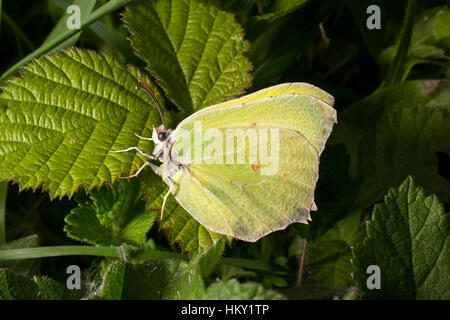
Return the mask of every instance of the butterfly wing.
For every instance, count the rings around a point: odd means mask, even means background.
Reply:
[[[210,230],[248,241],[254,241],[271,232],[282,229],[294,222],[306,223],[310,218],[309,212],[314,206],[314,190],[318,177],[319,156],[336,120],[336,111],[330,106],[333,102],[332,97],[319,89],[307,84],[286,84],[265,89],[247,96],[201,110],[179,124],[173,135],[175,141],[172,154],[181,155],[177,160],[188,165],[188,169],[182,170],[172,177],[174,184],[172,191],[176,199],[193,217]],[[231,129],[276,130],[278,147],[277,153],[278,159],[277,170],[270,174],[262,174],[273,164],[257,161],[241,164],[226,164],[224,153],[209,155],[210,159],[183,159],[188,154],[180,152],[181,146],[177,139],[181,132],[193,133],[195,121],[201,122],[203,132],[212,129],[223,131]],[[231,156],[236,160],[238,153],[244,152],[248,161],[256,142],[250,140],[239,150],[234,148]],[[207,142],[193,138],[190,145],[192,153],[200,145],[204,150],[207,146]],[[267,150],[276,150],[272,140],[267,139]]]

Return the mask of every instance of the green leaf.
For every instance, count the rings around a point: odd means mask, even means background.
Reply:
[[[221,239],[211,248],[204,253],[203,255],[199,256],[199,262],[198,260],[200,274],[205,277],[207,277],[213,272],[223,253],[225,245],[225,239]]]
[[[194,256],[212,247],[218,240],[226,238],[226,236],[208,230],[199,223],[186,211],[181,207],[171,194],[166,201],[162,222],[160,222],[160,229],[168,229],[170,242],[178,242],[183,250]],[[146,170],[142,176],[146,184],[145,188],[147,203],[147,210],[153,210],[159,214],[156,216],[160,218],[160,209],[165,195],[169,190],[168,186],[162,183],[160,178],[150,170]]]
[[[354,257],[353,264],[356,271],[354,276],[360,288],[368,299],[450,299],[450,235],[450,216],[444,213],[443,207],[436,196],[425,196],[422,188],[416,186],[412,178],[408,177],[399,188],[390,190],[385,199],[384,204],[376,205],[373,211],[372,217],[367,226],[367,239],[353,250]],[[381,289],[375,290],[367,290],[366,280],[369,276],[366,272],[367,266],[376,265],[380,267],[381,273]]]
[[[16,260],[6,261],[0,262],[0,267],[4,267],[8,268],[8,270],[24,276],[29,275],[34,275],[39,271],[40,267],[40,261],[35,259],[26,259],[24,260]],[[40,246],[39,245],[38,235],[31,235],[7,243],[0,246],[0,250],[7,250],[25,248],[31,248]]]
[[[123,283],[125,275],[126,267],[126,263],[120,260],[116,260],[110,263],[103,275],[102,283],[95,295],[96,298],[99,298],[111,300],[120,300],[122,295]]]
[[[39,298],[39,290],[37,285],[32,280],[19,275],[12,272],[7,269],[0,269],[0,300],[35,300]]]
[[[33,279],[19,275],[14,272],[12,272],[8,269],[0,269],[0,300],[58,300],[77,299],[81,298],[80,292],[70,290],[64,285],[50,278],[43,276],[33,277]]]
[[[353,202],[360,202],[360,209],[380,199],[390,187],[398,186],[408,175],[412,174],[428,193],[436,193],[445,202],[449,201],[450,194],[449,181],[440,175],[440,167],[438,159],[438,153],[450,154],[447,119],[450,108],[449,99],[450,87],[448,81],[438,80],[409,81],[391,88],[380,90],[349,107],[341,113],[340,122],[331,138],[331,144],[344,143],[350,156],[350,174],[352,178],[360,181],[359,187],[352,192]]]
[[[282,295],[272,290],[267,289],[263,288],[260,284],[254,283],[244,283],[242,284],[235,280],[229,280],[224,282],[216,282],[212,284],[208,287],[206,291],[206,295],[205,299],[210,300],[281,300],[285,299]]]
[[[114,286],[117,293],[121,282],[123,285],[121,295],[121,299],[155,299],[172,300],[197,299],[203,296],[204,286],[201,278],[194,268],[187,263],[182,261],[170,260],[160,260],[158,261],[148,261],[143,263],[133,264],[126,264],[124,272],[120,274],[116,273],[106,273],[105,277],[113,277],[117,284],[113,284],[110,278],[107,280],[110,287]],[[120,265],[124,262],[116,262]],[[122,278],[119,276],[123,274]]]
[[[280,289],[281,293],[282,293],[286,296],[288,300],[336,300],[342,297],[346,294],[346,290],[338,288],[332,288],[321,285],[314,281],[305,279],[300,287],[296,287],[284,288]]]
[[[117,261],[112,263],[104,274],[103,280],[100,291],[96,292],[96,298],[119,299],[158,299],[166,300],[207,299],[283,299],[281,295],[271,290],[267,290],[258,284],[248,283],[241,284],[236,281],[216,282],[211,285],[205,290],[205,286],[199,272],[199,268],[198,261],[187,262],[174,260],[151,260],[142,263],[132,264],[121,261]]]
[[[39,291],[39,298],[45,300],[60,300],[77,299],[81,299],[81,294],[80,290],[69,290],[66,286],[61,283],[50,278],[45,276],[39,277],[34,277],[34,280],[38,287]]]
[[[95,186],[113,182],[122,174],[131,175],[145,162],[146,158],[135,152],[115,153],[109,151],[137,146],[151,152],[152,144],[136,137],[135,133],[146,136],[151,135],[152,126],[160,122],[158,114],[151,99],[143,92],[135,89],[139,79],[149,82],[147,77],[130,66],[124,67],[110,57],[90,51],[75,49],[68,49],[36,60],[22,69],[23,78],[12,79],[0,94],[0,103],[8,107],[0,109],[0,180],[15,180],[21,188],[36,188],[42,185],[53,197],[73,194],[80,186],[90,190]]]
[[[363,230],[361,227],[361,212],[356,211],[348,215],[343,219],[338,222],[328,231],[314,242],[309,242],[307,251],[306,266],[313,279],[325,286],[336,288],[345,288],[354,282],[351,277],[352,270],[352,266],[350,262],[352,256],[351,247],[363,238]]]
[[[6,243],[6,227],[5,223],[6,223],[5,219],[6,215],[6,207],[7,193],[9,185],[8,182],[0,182],[0,245],[2,245]]]
[[[399,185],[409,174],[413,174],[417,182],[421,184],[427,192],[436,194],[446,202],[450,202],[450,181],[439,174],[439,166],[437,153],[441,152],[450,155],[450,127],[447,122],[450,110],[450,103],[446,106],[432,107],[421,106],[396,110],[389,113],[376,132],[375,140],[371,147],[377,157],[370,159],[369,143],[362,147],[361,153],[366,155],[360,164],[362,173],[370,183],[387,187]]]
[[[251,65],[244,55],[250,45],[242,39],[243,33],[241,26],[234,21],[233,15],[222,11],[212,6],[207,7],[194,0],[158,0],[154,1],[138,0],[130,3],[127,11],[124,15],[125,22],[131,32],[131,42],[136,50],[136,54],[146,61],[148,68],[166,91],[168,97],[182,110],[187,114],[242,93],[250,84],[251,78],[249,73]]]
[[[98,245],[119,245],[126,243],[137,245],[141,244],[145,238],[146,234],[153,224],[156,213],[152,211],[149,212],[145,210],[145,201],[141,201],[143,194],[141,191],[141,184],[139,180],[134,179],[132,180],[123,180],[116,183],[111,187],[106,185],[99,189],[92,189],[89,195],[91,201],[82,203],[81,202],[79,207],[72,210],[70,214],[65,218],[67,225],[63,228],[71,238],[78,240],[85,241]]]

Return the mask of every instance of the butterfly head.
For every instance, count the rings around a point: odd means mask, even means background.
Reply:
[[[168,149],[171,144],[171,140],[172,130],[170,129],[166,129],[163,125],[157,126],[159,127],[153,126],[153,128],[152,139],[155,144],[155,148],[153,152],[153,154],[155,157],[160,159],[163,158],[165,151],[168,150]]]

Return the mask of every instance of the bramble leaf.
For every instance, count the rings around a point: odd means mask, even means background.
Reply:
[[[135,48],[136,54],[146,61],[148,69],[158,79],[159,83],[166,91],[167,95],[186,115],[205,107],[225,100],[231,97],[242,93],[245,88],[249,86],[251,79],[249,73],[251,65],[244,54],[249,48],[248,42],[244,41],[242,27],[234,21],[233,15],[220,10],[212,6],[206,6],[194,0],[158,0],[154,1],[138,0],[131,3],[127,7],[128,11],[124,15],[125,22],[131,33],[131,43]]]
[[[141,184],[139,180],[134,179],[132,180],[123,180],[114,184],[112,187],[106,185],[99,189],[93,189],[90,193],[90,202],[80,203],[79,207],[73,209],[69,215],[65,217],[66,225],[64,229],[70,237],[77,240],[86,241],[98,245],[119,245],[126,243],[137,245],[141,244],[144,239],[146,234],[153,224],[156,213],[154,212],[145,210],[145,201],[142,200]]]
[[[36,188],[43,184],[53,197],[73,194],[81,185],[88,190],[107,182],[112,183],[122,174],[131,175],[147,160],[137,152],[113,153],[109,152],[135,146],[151,151],[151,143],[137,138],[135,133],[145,136],[151,135],[152,125],[160,123],[158,113],[150,98],[145,93],[135,89],[139,80],[150,81],[145,75],[131,67],[124,67],[110,57],[90,51],[77,49],[69,49],[37,59],[22,69],[23,78],[17,78],[10,81],[0,94],[0,104],[7,106],[0,108],[0,180],[15,180],[21,188]]]
[[[34,300],[38,299],[39,289],[35,282],[30,279],[20,275],[14,273],[5,268],[0,269],[0,300]]]
[[[0,269],[0,300],[44,300],[77,299],[81,298],[81,292],[68,290],[66,286],[50,278],[43,276],[36,276],[32,278],[22,276],[10,271],[11,270],[4,268],[6,269]]]
[[[153,299],[174,300],[197,299],[201,300],[208,299],[252,299],[256,300],[265,299],[283,299],[283,296],[271,290],[264,289],[261,285],[254,283],[246,283],[242,284],[234,280],[222,282],[221,281],[215,282],[206,288],[203,280],[199,272],[199,267],[198,263],[194,261],[190,263],[184,261],[170,260],[150,260],[142,263],[132,264],[117,260],[111,263],[104,275],[102,285],[93,298],[108,299]]]
[[[351,278],[352,268],[350,261],[352,256],[350,248],[363,238],[363,230],[361,227],[361,212],[356,211],[348,215],[343,219],[338,222],[322,236],[313,242],[309,242],[307,252],[306,266],[310,273],[312,278],[325,286],[336,288],[346,288],[354,282]]]
[[[426,197],[422,188],[416,186],[412,178],[408,177],[398,189],[391,189],[386,196],[383,204],[376,205],[373,211],[372,217],[367,226],[367,239],[356,247],[353,252],[354,257],[353,265],[356,270],[354,277],[367,299],[450,299],[450,216],[444,213],[443,207],[435,195]],[[367,290],[366,280],[370,275],[366,273],[367,267],[371,265],[378,265],[381,271],[381,289],[373,290]]]
[[[285,299],[282,295],[272,290],[264,289],[260,284],[254,283],[240,283],[235,280],[228,280],[228,281],[212,283],[206,290],[206,295],[205,299],[210,300],[281,300]]]
[[[350,175],[363,183],[352,193],[352,197],[363,206],[370,205],[381,198],[389,188],[397,186],[409,175],[413,175],[418,183],[429,193],[436,193],[442,201],[448,202],[450,198],[450,183],[440,171],[438,154],[450,155],[449,130],[447,123],[448,114],[450,110],[449,96],[450,92],[450,82],[443,80],[425,80],[421,81],[409,81],[391,88],[378,91],[347,108],[341,115],[340,122],[331,138],[331,144],[344,143],[350,156]]]

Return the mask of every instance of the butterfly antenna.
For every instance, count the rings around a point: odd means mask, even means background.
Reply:
[[[161,107],[154,95],[153,92],[152,88],[145,82],[141,80],[139,80],[139,83],[144,86],[137,86],[136,89],[144,91],[152,100],[160,114],[161,120],[164,126],[165,129],[166,127]]]

